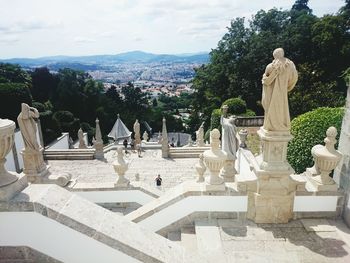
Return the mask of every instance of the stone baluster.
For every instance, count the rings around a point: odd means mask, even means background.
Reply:
[[[241,141],[240,146],[242,148],[247,148],[247,144],[246,144],[248,133],[249,132],[245,129],[243,129],[239,131],[240,143]]]

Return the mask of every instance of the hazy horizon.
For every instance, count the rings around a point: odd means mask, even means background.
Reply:
[[[116,54],[139,50],[149,53],[160,54],[178,54],[207,52],[216,47],[217,43],[226,32],[231,20],[236,17],[244,17],[248,19],[260,9],[268,10],[274,7],[285,9],[290,9],[295,0],[275,0],[267,1],[252,0],[248,3],[243,0],[209,0],[205,3],[199,0],[186,1],[156,0],[143,1],[139,0],[92,0],[88,1],[78,0],[73,1],[63,0],[59,1],[31,0],[26,1],[16,0],[10,1],[0,0],[0,4],[4,7],[0,11],[0,59],[19,58],[35,58],[57,56],[82,56]],[[309,5],[315,15],[319,16],[337,12],[341,6],[344,6],[344,0],[310,0]]]

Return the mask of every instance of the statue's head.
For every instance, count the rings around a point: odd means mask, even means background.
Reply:
[[[29,114],[30,108],[28,104],[24,103],[23,104],[22,102],[21,107],[22,118],[27,119],[29,118]]]
[[[274,50],[273,53],[273,57],[276,59],[280,59],[284,57],[284,52],[283,48],[278,48]]]

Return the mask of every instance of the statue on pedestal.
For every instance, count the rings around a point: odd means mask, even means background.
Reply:
[[[87,148],[84,138],[83,130],[80,128],[78,131],[79,147],[77,148],[81,149],[85,149]]]
[[[141,143],[140,132],[140,122],[139,124],[138,119],[136,119],[136,120],[133,127],[135,141],[135,145],[139,144]]]
[[[288,94],[294,87],[298,79],[298,75],[294,63],[289,59],[284,57],[284,50],[281,48],[276,48],[273,53],[274,61],[267,66],[262,79],[263,88],[262,97],[262,105],[265,112],[265,116],[263,128],[268,131],[290,131],[290,119],[288,101]]]
[[[223,109],[223,113],[221,117],[220,123],[222,127],[222,150],[227,153],[227,159],[223,168],[221,171],[221,176],[227,181],[234,181],[234,175],[237,173],[235,169],[236,152],[237,152],[239,147],[239,143],[237,137],[237,128],[234,123],[235,119],[234,117],[227,118],[227,114],[228,106],[224,104]]]
[[[48,173],[47,167],[44,161],[43,156],[43,147],[38,143],[37,138],[37,128],[35,119],[39,118],[39,114],[38,110],[22,102],[22,110],[17,119],[20,128],[24,143],[24,149],[22,152],[24,164],[24,173],[27,175],[40,176],[44,175]]]
[[[197,147],[203,147],[205,146],[204,139],[204,121],[196,132],[196,143]]]

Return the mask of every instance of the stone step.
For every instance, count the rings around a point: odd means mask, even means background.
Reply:
[[[225,258],[221,239],[220,230],[218,226],[217,220],[207,220],[195,220],[195,229],[197,241],[198,253],[203,255],[211,262],[226,262]]]
[[[94,155],[44,155],[44,159],[47,160],[92,160],[94,159]]]
[[[169,153],[169,157],[172,158],[199,158],[199,154],[202,152],[191,152],[187,153],[183,152],[178,153],[172,152],[173,153]]]
[[[185,228],[181,228],[181,244],[182,246],[190,251],[197,251],[197,240],[196,236],[195,229],[194,227],[183,227]]]
[[[129,221],[124,217],[116,214],[56,185],[32,184],[12,199],[7,209],[14,212],[0,212],[0,245],[5,246],[24,246],[31,247],[48,256],[63,262],[97,262],[97,258],[103,258],[103,262],[115,262],[115,258],[121,262],[167,262],[182,263],[209,262],[197,254],[191,253],[179,245],[157,234]],[[28,227],[24,222],[31,222],[31,230],[26,232]],[[49,229],[53,233],[45,231],[39,235],[40,229]],[[63,245],[57,247],[55,241]]]

